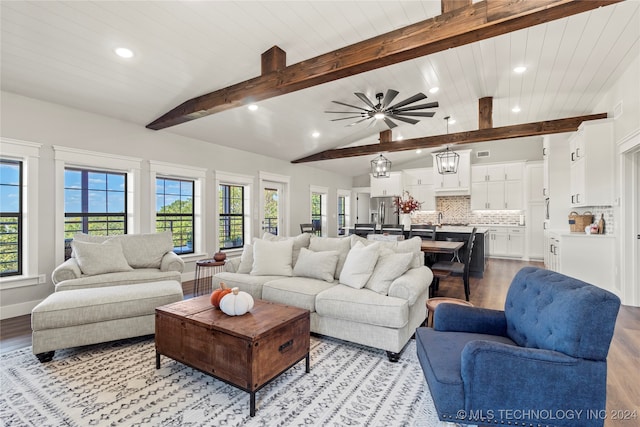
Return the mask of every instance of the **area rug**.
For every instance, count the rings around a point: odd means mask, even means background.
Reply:
[[[53,361],[41,364],[28,347],[0,356],[1,368],[0,424],[4,426],[186,426],[425,426],[429,427],[451,425],[439,421],[416,355],[415,341],[411,340],[398,363],[389,362],[384,351],[315,335],[311,340],[311,372],[306,374],[303,360],[256,393],[256,417],[249,417],[249,394],[201,372],[165,357],[161,361],[161,369],[155,370],[155,353],[153,336],[58,351]]]

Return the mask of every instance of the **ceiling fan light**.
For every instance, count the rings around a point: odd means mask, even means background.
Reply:
[[[387,159],[381,154],[371,161],[371,166],[370,170],[372,177],[377,178],[389,178],[391,169],[391,162]]]
[[[436,154],[436,162],[438,173],[444,175],[449,174],[453,174],[457,173],[460,155],[452,150],[451,152],[447,146],[446,151]]]
[[[376,112],[373,117],[378,120],[384,119],[385,118],[385,114],[382,112]]]

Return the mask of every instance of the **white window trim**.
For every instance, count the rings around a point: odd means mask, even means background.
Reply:
[[[22,274],[20,275],[0,278],[0,289],[6,289],[18,287],[35,285],[43,281],[38,278],[39,273],[38,250],[39,246],[38,241],[38,177],[40,150],[43,144],[0,137],[0,150],[3,158],[18,160],[23,163],[23,185],[22,189],[23,199],[22,211],[23,215],[22,258]]]
[[[55,259],[58,264],[64,261],[64,173],[66,167],[93,168],[110,171],[127,173],[127,230],[129,234],[141,232],[141,220],[140,216],[141,204],[141,186],[140,182],[142,159],[131,157],[54,145],[55,177],[55,243]]]
[[[309,218],[311,218],[311,199],[313,193],[317,193],[321,194],[321,235],[325,237],[328,236],[327,206],[328,202],[328,187],[324,187],[320,186],[310,185],[310,193],[309,203],[310,201],[309,210]]]
[[[345,231],[348,235],[348,228],[352,227],[351,226],[351,220],[350,209],[352,193],[351,190],[337,189],[336,206],[338,206],[337,202],[339,197],[341,196],[345,197],[345,227],[347,230]],[[336,211],[336,217],[338,216]],[[337,222],[337,218],[336,218],[336,222]]]
[[[150,215],[150,232],[155,231],[156,217],[156,178],[159,176],[163,178],[189,180],[194,182],[194,193],[193,197],[194,217],[194,235],[195,245],[193,254],[188,254],[180,255],[184,260],[188,260],[192,258],[201,258],[206,255],[204,221],[204,194],[206,194],[206,177],[207,169],[152,160],[149,160],[150,180]]]
[[[282,200],[278,203],[284,203],[284,221],[282,225],[286,232],[282,234],[285,236],[289,236],[290,227],[291,223],[290,218],[290,183],[291,177],[263,171],[259,171],[259,187],[261,190],[265,186],[264,182],[266,181],[279,183],[283,185],[283,191]],[[259,197],[260,204],[259,208],[260,216],[259,221],[263,221],[264,211],[264,197]]]
[[[215,227],[215,234],[214,239],[216,252],[220,251],[219,242],[219,184],[234,185],[245,186],[244,197],[244,221],[245,227],[244,234],[244,240],[245,244],[250,243],[253,235],[252,231],[253,229],[252,218],[254,218],[253,211],[252,195],[254,194],[255,181],[253,176],[233,173],[220,171],[215,171],[215,205],[214,209]],[[228,253],[240,252],[241,249],[236,250],[226,251]]]

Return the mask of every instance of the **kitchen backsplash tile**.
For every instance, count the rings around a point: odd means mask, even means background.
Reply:
[[[596,223],[603,217],[605,224],[605,234],[614,234],[614,228],[615,224],[614,217],[614,209],[610,206],[594,206],[590,207],[587,207],[571,210],[576,212],[581,215],[589,212],[594,215],[594,222]]]
[[[452,224],[487,224],[518,225],[520,221],[520,216],[524,215],[524,211],[471,211],[470,196],[442,196],[436,198],[436,212],[419,211],[412,214],[412,223],[437,223],[439,211],[443,214],[443,223]]]

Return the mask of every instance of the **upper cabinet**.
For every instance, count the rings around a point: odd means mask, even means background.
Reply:
[[[433,166],[434,188],[435,194],[438,196],[455,195],[469,195],[471,192],[471,173],[470,156],[471,150],[453,150],[460,156],[457,173],[455,174],[445,174],[443,175],[439,173],[436,166],[437,162],[435,157],[437,153],[432,153],[434,168]]]
[[[476,165],[472,166],[471,201],[471,210],[521,210],[524,208],[523,195],[523,183],[524,163],[520,162],[510,163],[486,165]]]
[[[570,153],[569,159],[570,171],[570,205],[574,207],[595,206],[611,206],[614,202],[614,160],[613,137],[613,125],[610,120],[604,119],[584,122],[580,125],[577,132],[569,139]]]
[[[410,193],[415,199],[421,203],[421,207],[420,210],[425,211],[435,210],[435,197],[433,179],[433,173],[432,168],[420,168],[416,169],[405,169],[403,178],[404,182],[404,189]]]
[[[370,177],[370,186],[371,190],[370,197],[376,197],[401,196],[403,189],[403,172],[391,172],[389,178],[376,178]]]

